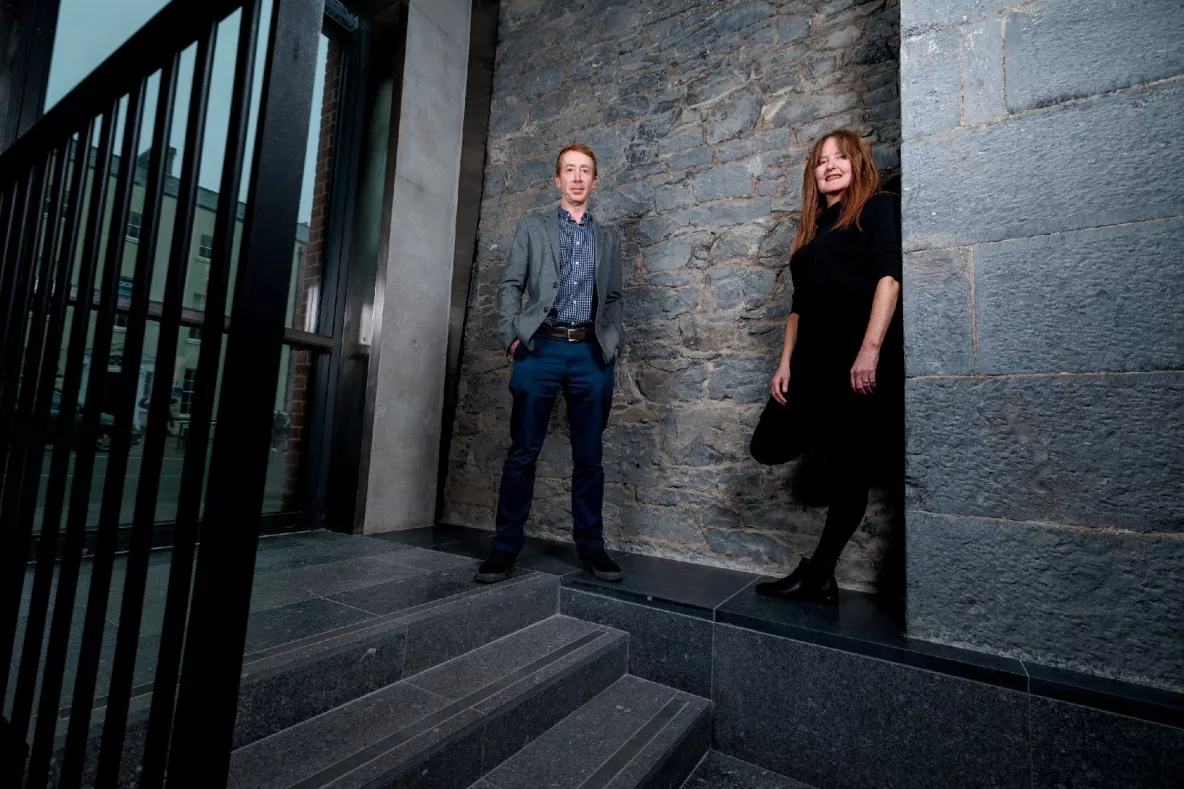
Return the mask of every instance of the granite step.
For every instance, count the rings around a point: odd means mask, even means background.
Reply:
[[[465,561],[409,575],[393,574],[390,581],[252,613],[240,688],[234,736],[234,747],[242,747],[417,674],[558,614],[559,578],[523,570],[506,582],[492,586],[476,584],[472,579],[475,563]],[[127,725],[123,784],[134,785],[134,769],[139,766],[138,747],[145,737],[152,690],[150,676],[134,689]],[[86,777],[95,766],[105,710],[105,698],[99,697],[93,707]],[[58,726],[58,749],[63,746],[70,707],[62,706]]]
[[[237,750],[233,753],[229,786],[238,789],[350,789],[374,786],[425,789],[463,789],[525,747],[618,680],[626,669],[628,635],[620,631],[557,615]]]
[[[683,785],[681,789],[816,789],[809,785],[764,769],[750,763],[726,755],[716,751],[711,750]]]
[[[625,676],[473,785],[470,789],[678,789],[706,755],[710,744],[711,701],[632,676]]]

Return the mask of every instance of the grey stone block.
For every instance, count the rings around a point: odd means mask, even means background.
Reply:
[[[404,660],[405,632],[397,628],[358,643],[332,649],[263,671],[244,666],[244,675],[239,693],[234,732],[234,748],[242,747],[398,681],[402,678]]]
[[[767,303],[771,296],[775,279],[774,272],[765,268],[716,267],[709,270],[710,283],[716,310],[742,309],[751,310]]]
[[[806,123],[848,111],[858,106],[859,100],[857,94],[850,92],[822,92],[818,93],[791,93],[765,105],[763,114],[773,127],[781,127]]]
[[[763,106],[759,94],[754,90],[744,90],[731,95],[711,107],[706,113],[706,132],[707,142],[713,145],[751,131],[759,118]]]
[[[1174,0],[1151,0],[1120,8],[1105,0],[1051,0],[1010,13],[1007,22],[1007,108],[1014,111],[1102,93],[1184,73],[1184,6]]]
[[[1178,539],[1028,523],[929,514],[910,509],[908,565],[909,631],[919,637],[964,644],[1056,666],[1180,688],[1184,669],[1184,649],[1175,602],[1184,597],[1184,582],[1175,570],[1184,562],[1184,545]]]
[[[701,127],[697,125],[674,131],[659,141],[659,149],[662,155],[666,155],[702,145],[703,141],[703,133]]]
[[[964,77],[964,120],[967,125],[977,124],[1002,115],[1006,112],[1004,89],[1003,24],[1001,17],[991,16],[966,26],[963,31],[962,42],[962,53]]]
[[[654,320],[674,317],[694,310],[699,304],[699,287],[640,287],[627,290],[624,300],[625,322],[627,326],[635,326]]]
[[[927,174],[925,179],[908,186],[903,193],[904,249],[947,248],[977,242],[1017,238],[1177,215],[1184,200],[1184,168],[1160,168],[1154,177],[1131,179],[1129,166],[1115,150],[1156,150],[1156,161],[1171,162],[1184,157],[1184,137],[1179,136],[1179,107],[1184,101],[1184,84],[1177,81],[1133,89],[1078,104],[1059,106],[946,135],[905,141],[902,152],[903,171]],[[1072,146],[1051,145],[1054,140],[1075,140]],[[1058,184],[1053,191],[1039,185]]]
[[[510,687],[478,706],[478,710],[486,714],[483,755],[483,771],[490,772],[621,678],[627,670],[628,656],[628,637],[623,633],[612,631]]]
[[[962,112],[961,36],[957,30],[945,30],[905,40],[901,48],[901,88],[903,135],[904,139],[933,134],[960,126]]]
[[[556,613],[558,605],[557,592],[558,578],[540,575],[539,579],[503,594],[491,593],[474,597],[464,606],[452,611],[448,617],[436,617],[408,626],[404,674],[408,676],[467,652],[479,646],[506,636]]]
[[[631,674],[705,698],[711,694],[711,665],[712,625],[710,621],[609,598],[565,587],[560,595],[563,614],[622,630],[630,634],[629,669]]]
[[[1177,263],[1184,259],[1184,219],[1177,218],[979,245],[974,250],[979,369],[985,373],[1184,369],[1184,268]]]
[[[771,360],[765,357],[746,357],[730,355],[715,361],[711,379],[708,386],[708,396],[714,399],[729,398],[740,403],[763,403],[768,397],[768,383]]]
[[[1032,698],[1032,786],[1036,789],[1070,786],[1085,789],[1108,789],[1112,787],[1144,787],[1155,789],[1177,786],[1184,771],[1184,731],[1074,705],[1041,698]]]
[[[811,789],[807,785],[713,750],[692,774],[683,789]]]
[[[964,251],[956,249],[911,252],[904,256],[904,273],[902,291],[902,302],[907,374],[913,376],[940,374],[968,374],[974,370],[974,357],[972,341],[971,285]]]
[[[646,271],[655,272],[684,267],[690,261],[693,247],[692,239],[688,236],[679,236],[645,249],[643,253]]]
[[[1136,531],[1181,531],[1184,493],[1171,460],[1184,444],[1184,426],[1179,405],[1184,395],[1184,374],[1150,374],[1011,377],[982,379],[911,379],[906,386],[906,414],[916,415],[908,420],[907,460],[911,507],[933,512],[1114,527]]]
[[[694,191],[697,201],[707,201],[735,197],[749,197],[752,193],[754,178],[756,174],[754,161],[748,160],[716,167],[695,177],[694,182]]]
[[[707,165],[712,163],[714,156],[714,150],[706,145],[683,152],[677,153],[670,157],[667,164],[672,171]]]
[[[900,7],[902,36],[914,36],[918,30],[929,27],[955,25],[998,11],[1016,4],[1015,0],[905,0]]]
[[[737,31],[768,18],[775,13],[775,9],[770,3],[763,0],[758,0],[754,2],[748,2],[726,11],[715,23],[715,27],[722,34]]]
[[[415,687],[400,683],[336,710],[331,714],[286,730],[235,751],[232,755],[228,786],[237,789],[284,789],[303,779],[334,767],[339,761],[366,747],[373,745],[390,732],[391,726],[375,726],[374,721],[398,721],[400,727],[412,724],[444,708],[448,702]]]
[[[624,677],[487,776],[487,780],[502,789],[535,789],[542,786],[578,786],[591,777],[639,732],[675,698],[676,691],[633,677]]]
[[[710,716],[711,705],[707,700],[684,697],[685,703],[649,741],[635,745],[627,751],[616,755],[616,761],[624,761],[627,755],[633,756],[607,785],[607,789],[680,789],[710,748],[711,733]],[[612,761],[602,769],[602,775],[607,775],[616,764]]]
[[[811,784],[824,786],[1025,787],[1029,785],[1028,697],[1022,693],[724,625],[715,625],[715,747],[726,754]]]

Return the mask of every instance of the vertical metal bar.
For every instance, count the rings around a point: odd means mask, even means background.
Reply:
[[[318,42],[322,26],[324,0],[282,0],[272,9],[272,33],[267,52],[249,193],[213,455],[170,762],[169,787],[209,787],[226,785],[270,444],[271,423],[283,338]]]
[[[97,275],[118,111],[118,100],[104,112],[97,154],[91,167],[90,140],[85,140],[84,167],[92,173],[86,232],[82,253],[59,413],[72,415],[77,412],[93,303],[93,292]],[[68,521],[58,580],[28,773],[25,789],[35,789],[46,784],[53,745],[86,526],[85,505],[79,517],[72,511]],[[72,419],[60,419],[56,427],[55,445],[47,489],[42,532],[57,531],[60,525],[76,426]],[[88,495],[94,448],[93,433],[89,448],[90,462],[85,469],[77,467],[74,480],[75,489],[85,480]],[[77,460],[80,465],[87,453],[79,451]]]
[[[91,368],[81,433],[83,444],[77,456],[69,517],[84,522],[87,517],[99,421],[105,387],[104,376],[109,363],[120,276],[125,249],[125,239],[135,178],[136,162],[145,98],[146,76],[133,89],[128,99],[120,167],[110,221],[98,316],[91,356]],[[59,785],[63,789],[78,789],[81,783],[100,652],[106,623],[105,618],[114,554],[114,539],[105,540],[105,532],[114,533],[118,526],[128,442],[130,426],[117,424],[109,457],[99,520],[100,542],[92,562],[91,578]]]
[[[67,163],[68,147],[64,143],[57,152],[50,188],[50,196],[54,203],[49,219],[50,238],[41,253],[41,264],[37,269],[28,339],[22,373],[25,381],[21,388],[5,478],[5,486],[0,508],[0,521],[6,534],[5,544],[6,552],[0,565],[0,576],[4,577],[8,595],[20,597],[25,574],[24,569],[33,523],[32,512],[26,521],[18,517],[25,472],[29,461],[28,444],[36,442],[30,428],[38,388],[37,381],[42,365],[42,352],[53,277],[54,249],[58,239],[58,228]],[[37,234],[41,233],[41,204],[37,208]],[[11,659],[11,651],[6,656],[5,666]],[[33,483],[39,483],[39,476]],[[35,262],[36,254],[30,262]]]
[[[25,203],[21,208],[21,223],[19,227],[14,262],[14,286],[1,308],[5,310],[5,331],[0,359],[0,452],[7,453],[11,436],[17,394],[21,384],[20,363],[28,321],[28,307],[35,278],[33,262],[40,239],[41,225],[40,218],[44,184],[48,167],[48,161],[40,160],[34,163],[24,196]]]
[[[187,121],[185,144],[158,345],[169,352],[158,352],[144,451],[144,463],[158,463],[163,454],[174,372],[172,355],[177,345],[194,221],[200,167],[208,109],[217,25],[211,23],[199,37]],[[159,789],[163,783],[185,627],[196,541],[197,495],[193,505],[177,512],[173,552],[140,780],[141,789]],[[155,509],[158,478],[142,480],[138,489],[133,529],[142,521],[152,522]],[[194,463],[190,474],[200,489],[199,465],[203,472],[205,443],[201,444],[203,463]]]
[[[67,214],[61,242],[58,248],[58,269],[55,281],[45,358],[34,417],[34,434],[39,438],[29,447],[27,479],[22,496],[20,519],[24,522],[35,510],[39,485],[31,484],[35,478],[39,484],[47,439],[48,418],[65,328],[66,311],[69,300],[87,170],[87,155],[94,123],[92,119],[72,146],[72,170],[68,198]],[[43,523],[38,546],[38,554],[13,708],[13,725],[21,732],[28,732],[53,575],[59,522],[56,517],[52,523]]]
[[[137,403],[138,375],[142,359],[165,182],[168,146],[172,128],[180,53],[165,65],[161,72],[142,218],[142,224],[121,371],[122,397],[115,407],[115,432],[109,458],[103,511],[101,515],[97,555],[107,568],[105,578],[100,580],[97,566],[91,590],[91,605],[101,593],[102,608],[106,606],[113,557],[122,503],[123,482],[127,471],[132,424]],[[115,789],[118,779],[142,614],[157,492],[159,485],[161,451],[153,461],[143,458],[137,492],[137,505],[131,535],[113,667],[107,697],[107,705],[95,782],[96,789]],[[157,429],[158,446],[163,451],[163,430]],[[157,370],[163,357],[157,344]],[[105,579],[105,586],[97,591],[94,584]],[[163,399],[166,408],[170,398]]]
[[[46,163],[36,163],[32,169],[32,175],[27,192],[29,202],[23,208],[21,236],[16,264],[14,297],[9,308],[4,367],[0,375],[7,381],[0,402],[0,428],[5,434],[2,446],[6,447],[11,436],[15,402],[20,374],[20,353],[23,349],[25,330],[29,324],[28,311],[34,280],[33,263],[41,232],[40,211]],[[7,667],[11,661],[25,572],[22,567],[25,557],[17,553],[20,538],[13,524],[0,521],[0,584],[0,663]],[[8,671],[0,672],[0,700],[7,695]],[[20,452],[6,452],[9,468],[15,468]]]

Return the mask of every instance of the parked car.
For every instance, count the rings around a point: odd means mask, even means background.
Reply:
[[[99,452],[106,452],[110,450],[112,445],[112,436],[115,420],[113,415],[105,412],[101,412],[95,448]],[[51,432],[56,430],[61,407],[61,393],[56,390],[52,393],[52,401],[50,410],[48,427]],[[74,439],[76,443],[80,435],[80,425],[82,418],[82,409],[81,404],[76,410],[74,418]],[[133,446],[139,444],[142,438],[142,431],[133,424],[131,436]]]

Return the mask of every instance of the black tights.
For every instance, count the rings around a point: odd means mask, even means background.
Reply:
[[[843,549],[861,523],[866,510],[869,493],[870,477],[868,465],[860,459],[836,458],[830,462],[830,502],[823,532],[811,559],[811,564],[832,567],[836,564]]]

